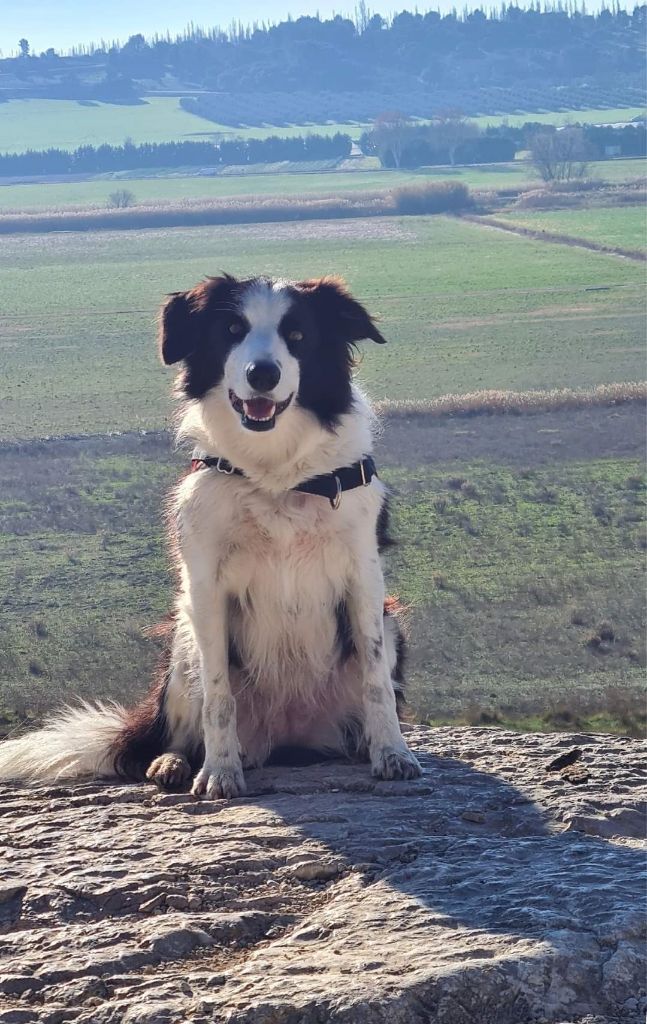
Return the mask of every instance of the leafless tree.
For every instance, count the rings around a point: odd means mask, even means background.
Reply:
[[[539,131],[531,138],[529,147],[532,162],[544,181],[568,181],[574,178],[582,178],[587,174],[589,152],[585,137],[581,127],[569,126],[555,131]]]
[[[110,208],[126,208],[135,204],[136,198],[133,192],[127,189],[120,189],[109,194],[107,205]]]
[[[478,127],[472,122],[468,121],[460,111],[450,109],[440,112],[434,119],[430,131],[430,139],[441,148],[446,148],[449,154],[450,164],[454,166],[457,149],[461,144],[474,138],[478,135]]]
[[[412,134],[413,123],[408,116],[398,111],[388,111],[379,115],[375,120],[372,134],[377,151],[383,164],[400,168],[402,157],[405,144]]]

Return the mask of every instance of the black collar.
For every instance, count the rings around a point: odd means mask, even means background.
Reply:
[[[377,472],[374,460],[371,456],[366,456],[350,466],[339,468],[328,474],[321,475],[302,482],[295,486],[292,490],[300,492],[326,497],[334,509],[338,508],[344,491],[355,489],[361,486],[368,486]],[[243,471],[233,466],[225,458],[210,456],[198,449],[192,453],[191,466],[192,472],[203,468],[213,468],[225,475],[245,476]]]

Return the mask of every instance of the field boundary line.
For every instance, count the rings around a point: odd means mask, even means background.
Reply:
[[[496,217],[477,215],[463,214],[460,219],[479,225],[509,232],[517,235],[535,240],[574,247],[582,248],[587,250],[620,257],[642,262],[647,261],[647,253],[615,246],[610,246],[586,239],[548,231],[528,228],[524,226],[500,220]]]

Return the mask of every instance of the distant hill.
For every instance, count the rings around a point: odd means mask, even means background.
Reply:
[[[196,28],[178,38],[133,36],[124,44],[92,46],[62,56],[51,49],[38,55],[31,54],[28,40],[21,40],[22,55],[0,61],[0,100],[30,97],[137,103],[142,96],[164,93],[183,96],[185,108],[224,124],[313,120],[367,120],[389,108],[425,118],[451,106],[466,114],[639,105],[645,102],[644,70],[647,5],[637,7],[630,13],[617,9],[592,14],[560,4],[540,10],[503,6],[498,13],[400,13],[388,20],[359,6],[357,19],[304,17],[274,25],[205,30]]]

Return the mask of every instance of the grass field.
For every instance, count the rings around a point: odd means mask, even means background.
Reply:
[[[519,389],[594,384],[644,378],[644,268],[614,257],[518,237],[446,217],[420,217],[203,228],[4,237],[0,255],[0,438],[158,427],[167,421],[169,375],[158,364],[154,346],[156,309],[165,293],[192,285],[203,276],[224,269],[245,274],[260,272],[299,277],[334,272],[346,276],[356,293],[383,317],[383,329],[391,344],[369,351],[359,373],[374,398],[421,398],[488,387]]]
[[[361,135],[362,126],[319,125],[315,126],[275,126],[235,129],[230,126],[220,125],[182,110],[177,97],[148,97],[141,104],[127,105],[39,99],[13,100],[0,105],[0,152],[22,152],[28,149],[46,149],[50,147],[73,149],[83,145],[120,144],[128,137],[135,143],[183,140],[202,140],[225,134],[247,137],[265,137],[272,134],[286,136],[311,132],[330,135],[340,130],[355,136]]]
[[[500,218],[533,230],[560,233],[576,238],[580,238],[610,246],[615,246],[632,250],[645,251],[647,247],[647,214],[643,206],[600,208],[546,211],[527,211],[511,212],[499,215]]]
[[[642,708],[644,601],[641,583],[644,546],[644,468],[638,453],[645,422],[636,406],[618,410],[581,411],[516,418],[511,428],[506,417],[422,423],[413,432],[402,421],[387,427],[379,458],[382,474],[394,493],[394,524],[400,542],[388,559],[387,586],[407,604],[412,644],[410,671],[412,706],[421,717],[433,721],[510,722],[535,728],[566,727],[639,730]],[[157,652],[141,631],[167,612],[171,589],[164,548],[160,501],[184,460],[171,453],[168,437],[122,437],[0,450],[0,586],[4,636],[0,651],[0,731],[74,696],[133,699],[146,685]],[[547,441],[561,434],[566,445],[547,459]]]
[[[630,108],[600,108],[580,110],[568,110],[556,112],[535,112],[494,116],[488,115],[473,119],[478,123],[482,125],[506,123],[515,126],[520,126],[527,122],[532,122],[561,125],[575,123],[599,123],[608,124],[628,122],[637,117],[645,117],[647,113],[646,107],[634,107]]]
[[[73,148],[87,144],[99,145],[103,143],[121,144],[127,136],[136,143],[205,138],[215,134],[263,137],[272,134],[288,135],[314,131],[321,133],[343,131],[357,138],[366,126],[353,124],[349,125],[265,126],[239,129],[217,124],[184,111],[175,97],[148,97],[143,104],[128,106],[100,103],[90,104],[69,100],[13,100],[0,105],[0,152],[21,152],[28,149]],[[500,123],[503,119],[515,125],[531,120],[560,124],[573,121],[608,122],[625,121],[645,113],[643,108],[609,109],[489,116],[474,119],[483,123]]]
[[[185,462],[163,434],[104,436],[106,432],[159,428],[170,420],[170,373],[159,366],[155,352],[155,313],[162,296],[221,269],[295,276],[341,272],[370,309],[381,314],[388,346],[367,346],[359,374],[373,398],[418,399],[490,387],[517,389],[585,385],[644,378],[644,266],[620,258],[512,235],[448,217],[409,217],[210,228],[6,236],[0,252],[0,440],[95,432],[92,439],[0,445],[0,733],[73,696],[133,698],[146,686],[156,655],[155,644],[141,633],[167,611],[171,584],[163,544],[162,497]],[[379,455],[381,473],[394,492],[396,531],[402,542],[389,556],[388,585],[408,606],[412,645],[410,669],[412,708],[424,720],[640,732],[644,727],[644,413],[634,405],[526,415],[434,419],[397,415],[388,424]],[[566,211],[591,216],[601,230],[630,231],[632,210]]]
[[[512,189],[536,183],[537,187],[543,185],[530,163],[517,161],[513,163],[478,167],[442,168],[413,171],[363,170],[302,173],[274,173],[215,177],[193,176],[179,173],[140,178],[123,175],[78,182],[42,184],[38,183],[0,186],[0,212],[40,210],[44,208],[63,208],[71,206],[105,206],[110,194],[119,188],[126,188],[133,193],[136,202],[178,201],[188,199],[216,199],[241,196],[336,194],[343,192],[369,190],[385,190],[407,184],[448,180],[463,182],[473,189]],[[646,163],[638,158],[591,163],[589,176],[616,183],[643,177],[647,170]]]

